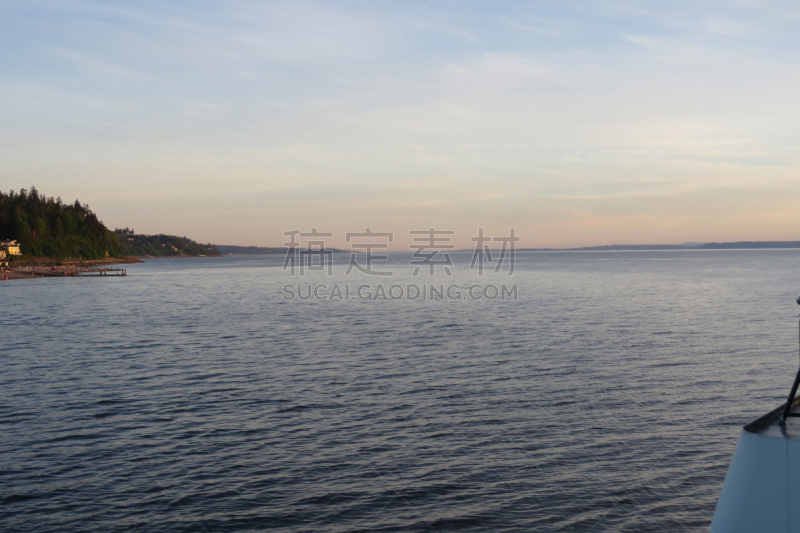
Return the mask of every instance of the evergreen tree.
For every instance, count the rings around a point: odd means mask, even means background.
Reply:
[[[0,240],[10,239],[17,240],[24,255],[60,259],[100,259],[107,256],[116,257],[121,256],[119,241],[116,234],[108,230],[97,218],[87,205],[82,205],[76,200],[74,204],[64,204],[60,198],[54,200],[40,193],[34,186],[28,191],[21,189],[17,194],[13,190],[6,194],[0,192]]]

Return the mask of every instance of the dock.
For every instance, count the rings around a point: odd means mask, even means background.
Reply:
[[[101,268],[87,268],[80,271],[75,275],[86,276],[92,275],[99,276],[127,276],[127,269],[124,267],[119,268],[105,267]]]
[[[0,272],[0,279],[16,279],[28,277],[60,277],[97,276],[101,277],[114,276],[127,276],[127,269],[124,267],[90,267],[70,265],[71,266],[30,266],[14,268],[9,271]]]

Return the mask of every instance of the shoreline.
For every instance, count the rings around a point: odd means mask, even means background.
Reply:
[[[96,260],[59,261],[43,258],[31,258],[25,261],[16,263],[10,263],[7,269],[0,270],[0,281],[8,281],[20,279],[32,279],[48,277],[64,278],[77,276],[91,272],[96,272],[112,265],[143,263],[141,259],[134,257],[127,257],[123,258],[111,258]]]
[[[108,258],[93,260],[58,260],[41,257],[33,257],[20,261],[16,261],[8,264],[11,269],[23,267],[40,266],[93,266],[119,264],[128,264],[143,263],[139,257],[129,256],[122,258]]]
[[[12,270],[6,270],[0,271],[0,280],[5,281],[17,279],[27,279],[49,277],[73,277],[91,275],[104,277],[113,276],[127,276],[127,268],[116,268],[108,266],[91,266],[65,265],[35,265],[21,266]]]
[[[193,258],[202,257],[223,257],[221,256],[200,256],[178,255],[176,256],[127,256],[123,258],[108,258],[96,260],[64,260],[60,261],[44,258],[33,258],[20,262],[11,263],[8,269],[0,270],[0,281],[8,281],[20,279],[32,279],[48,277],[62,278],[79,276],[97,272],[112,265],[144,263],[143,259]]]
[[[144,262],[140,259],[163,259],[186,258],[220,258],[225,256],[225,254],[221,254],[219,255],[169,255],[157,256],[149,255],[127,256],[128,259],[134,259],[139,261],[130,261],[133,262]]]

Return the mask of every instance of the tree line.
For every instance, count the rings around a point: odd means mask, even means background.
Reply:
[[[123,254],[127,256],[175,256],[179,255],[196,256],[207,256],[220,255],[220,251],[212,244],[199,244],[185,236],[181,237],[161,234],[153,235],[136,234],[129,228],[115,230],[120,242],[120,247]]]
[[[11,191],[7,194],[0,192],[0,240],[17,240],[24,256],[60,260],[68,259],[79,260],[101,259],[106,257],[119,258],[127,256],[221,255],[214,245],[199,244],[188,238],[166,235],[138,235],[128,228],[109,231],[86,204],[81,204],[77,199],[73,204],[65,203],[59,198],[47,197],[33,187],[29,190]]]
[[[12,191],[7,194],[0,192],[0,239],[9,239],[19,241],[22,254],[27,256],[42,257],[58,259],[101,259],[105,257],[122,257],[118,237],[101,223],[87,205],[83,205],[77,200],[71,204],[62,202],[61,198],[45,197],[33,186],[30,190],[22,189],[18,192]]]

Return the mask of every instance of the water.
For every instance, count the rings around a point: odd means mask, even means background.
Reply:
[[[38,279],[2,283],[0,413],[0,529],[6,531],[260,531],[283,532],[505,531],[706,531],[741,426],[783,402],[797,368],[797,306],[792,302],[800,289],[800,250],[580,253],[519,253],[514,276],[479,276],[468,270],[469,255],[456,255],[455,282],[517,283],[519,300],[285,300],[283,285],[299,282],[281,270],[282,257],[262,256],[160,260],[129,266],[127,278]],[[315,271],[301,283],[377,284],[380,280],[344,275],[345,265],[335,264],[332,278]],[[392,282],[417,282],[402,268]]]

